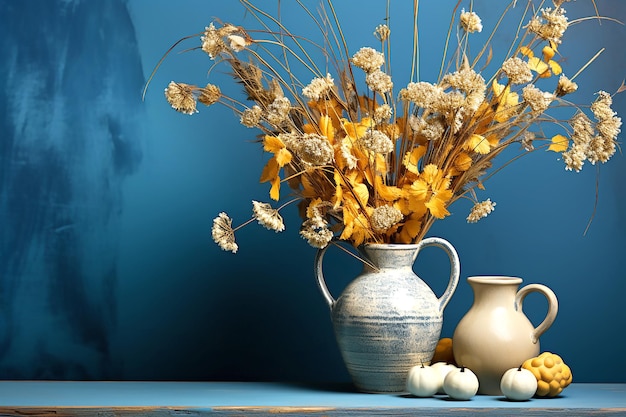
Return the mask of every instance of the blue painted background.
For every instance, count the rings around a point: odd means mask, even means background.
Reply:
[[[229,110],[215,106],[191,117],[173,112],[161,95],[170,79],[202,84],[211,63],[201,52],[170,55],[154,79],[143,103],[140,92],[155,63],[176,39],[202,30],[215,16],[239,25],[251,21],[237,2],[145,0],[0,0],[0,310],[0,379],[344,380],[348,379],[333,338],[328,312],[312,276],[313,251],[297,234],[299,223],[295,210],[286,211],[287,232],[278,235],[253,225],[238,232],[239,254],[224,253],[211,242],[211,219],[223,209],[238,221],[248,219],[251,199],[267,200],[267,187],[256,182],[265,157],[248,130],[240,126]],[[626,158],[620,154],[598,170],[586,164],[582,173],[566,172],[553,153],[540,151],[511,165],[486,184],[489,195],[498,204],[495,213],[475,225],[466,224],[467,205],[452,206],[453,215],[433,227],[430,234],[444,237],[455,245],[461,258],[462,281],[446,310],[443,335],[448,337],[473,300],[465,277],[478,274],[514,275],[550,286],[560,299],[560,312],[554,325],[542,338],[542,348],[562,354],[578,382],[626,382],[626,329],[624,256],[626,248]],[[560,51],[571,69],[577,69],[602,46],[607,48],[596,63],[578,78],[577,102],[588,103],[599,88],[614,92],[626,76],[625,26],[590,21],[571,28]],[[422,80],[435,80],[441,49],[454,1],[422,2]],[[353,51],[363,45],[376,46],[371,31],[384,17],[383,2],[368,0],[356,6],[351,2],[336,2]],[[446,285],[446,256],[430,248],[419,257],[415,270],[440,293]],[[394,4],[393,37],[408,41],[392,50],[399,65],[393,74],[397,86],[406,81],[410,40],[404,13]],[[339,251],[329,251],[327,267],[329,286],[336,296],[360,266]],[[626,3],[615,0],[596,0],[601,13],[626,21]],[[545,315],[545,300],[531,294],[524,305],[535,324]],[[476,0],[475,7],[487,25],[495,18],[494,2]],[[570,17],[593,14],[591,2],[581,0],[567,5]],[[599,196],[596,215],[586,236],[582,234],[594,208],[597,179]],[[213,83],[230,84],[220,68],[210,75]],[[614,108],[626,116],[626,97],[617,95]],[[236,95],[238,86],[225,87],[225,91]],[[295,21],[296,28],[307,32],[307,25]],[[496,45],[507,45],[507,39],[496,38]]]

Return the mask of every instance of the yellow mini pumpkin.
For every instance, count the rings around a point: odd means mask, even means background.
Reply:
[[[523,363],[522,367],[532,372],[537,380],[537,388],[536,395],[540,397],[554,397],[560,394],[572,381],[572,373],[569,367],[565,364],[560,356],[550,352],[543,352],[538,356],[527,360]]]
[[[456,365],[453,353],[452,338],[441,338],[438,342],[434,355],[430,363],[443,362],[451,364]]]

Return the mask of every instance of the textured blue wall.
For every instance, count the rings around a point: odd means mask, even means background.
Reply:
[[[334,341],[328,312],[312,276],[313,251],[297,234],[299,223],[295,210],[286,211],[287,232],[278,235],[253,225],[238,232],[239,254],[223,253],[210,238],[211,219],[222,210],[241,222],[249,216],[251,199],[267,200],[267,187],[257,182],[264,156],[249,130],[240,126],[229,110],[215,106],[191,117],[171,111],[161,92],[171,79],[202,84],[211,61],[202,53],[171,54],[157,74],[143,104],[140,99],[142,85],[165,50],[178,38],[201,31],[215,16],[239,25],[251,21],[237,2],[141,0],[95,2],[54,0],[0,0],[0,214],[0,379],[169,379],[342,380],[348,378]],[[464,277],[480,274],[514,275],[550,286],[560,299],[560,312],[554,325],[542,338],[542,349],[560,353],[572,367],[576,381],[626,381],[626,335],[624,251],[626,247],[625,198],[626,159],[620,154],[598,170],[589,165],[580,173],[566,172],[553,153],[537,152],[514,163],[487,183],[488,196],[498,203],[495,213],[475,225],[465,224],[467,205],[452,206],[453,215],[430,230],[454,243],[461,257],[462,281],[446,310],[443,335],[448,337],[473,300]],[[598,89],[617,90],[626,75],[625,26],[589,21],[571,28],[561,49],[569,68],[578,69],[603,45],[607,50],[580,78],[576,102],[589,103]],[[422,79],[433,82],[439,67],[441,49],[454,1],[422,2]],[[336,2],[352,47],[375,46],[371,31],[384,18],[384,2]],[[415,270],[439,292],[446,286],[445,256],[432,249],[420,255]],[[336,295],[360,267],[345,255],[331,250],[328,257],[329,286]],[[398,86],[407,80],[409,53],[396,46],[394,78]],[[626,3],[614,0],[596,0],[601,13],[626,21]],[[393,39],[410,38],[408,15],[395,6]],[[536,324],[547,309],[541,296],[530,296],[524,306]],[[594,13],[590,0],[566,4],[570,17]],[[495,19],[492,1],[475,0],[475,8],[487,24]],[[586,236],[582,234],[594,208],[597,179],[599,195],[596,215]],[[212,71],[211,81],[228,85],[228,76],[219,69]],[[614,108],[626,116],[626,97],[617,95]],[[295,21],[293,26],[307,34],[308,26]]]

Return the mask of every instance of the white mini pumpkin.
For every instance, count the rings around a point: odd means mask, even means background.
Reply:
[[[504,396],[508,399],[516,401],[524,401],[529,399],[536,393],[538,384],[536,378],[532,372],[526,369],[520,367],[518,368],[512,368],[506,371],[501,378],[500,388]]]
[[[437,362],[433,364],[432,363],[431,368],[437,369],[440,373],[441,374],[441,378],[440,385],[437,391],[438,394],[444,394],[443,387],[443,382],[448,373],[452,370],[457,368],[455,365],[444,362]]]
[[[429,397],[434,395],[442,385],[442,380],[441,373],[436,369],[429,366],[424,366],[423,364],[412,367],[409,372],[407,380],[407,391],[418,397]]]
[[[446,394],[450,396],[451,398],[459,400],[469,400],[477,393],[479,386],[479,382],[477,377],[469,368],[461,367],[450,371],[444,379],[443,388]]]

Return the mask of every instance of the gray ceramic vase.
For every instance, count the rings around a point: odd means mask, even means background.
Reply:
[[[365,264],[362,273],[346,287],[339,298],[334,299],[328,290],[322,270],[323,257],[327,247],[318,251],[315,262],[315,273],[319,287],[331,311],[331,316],[337,342],[346,366],[356,387],[363,392],[382,393],[393,393],[406,392],[406,381],[410,368],[416,365],[430,363],[440,336],[443,319],[443,311],[455,290],[459,279],[460,268],[458,255],[453,246],[444,239],[434,237],[425,239],[417,244],[368,244],[363,246],[361,252],[376,268]],[[447,288],[441,296],[437,297],[426,283],[413,272],[413,265],[422,247],[435,246],[443,249],[450,259],[451,271]]]

